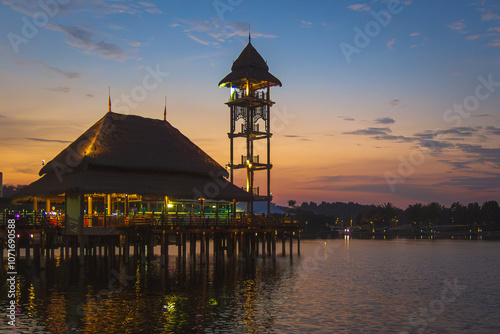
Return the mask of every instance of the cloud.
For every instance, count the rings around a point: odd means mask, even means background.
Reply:
[[[48,24],[47,28],[54,31],[60,31],[67,35],[70,39],[65,42],[70,45],[84,50],[85,53],[95,53],[101,57],[120,61],[125,59],[126,55],[123,49],[119,45],[103,41],[95,42],[95,34],[86,28],[78,26],[72,26],[56,25]]]
[[[375,123],[382,124],[391,124],[395,123],[395,120],[391,118],[387,117],[383,117],[385,118],[379,118],[375,120]]]
[[[500,38],[496,38],[498,39],[495,39],[491,42],[487,44],[487,46],[498,47],[500,46]]]
[[[339,116],[337,117],[346,121],[355,121],[355,119],[351,117],[345,116]]]
[[[471,35],[467,36],[467,38],[465,39],[470,40],[476,40],[480,38],[481,36],[481,34],[474,34],[476,35]]]
[[[304,28],[308,28],[312,27],[313,23],[305,20],[301,20],[300,23],[301,23],[301,27]]]
[[[479,130],[477,128],[469,127],[456,127],[448,129],[440,130],[442,129],[436,130],[426,130],[423,132],[414,134],[414,137],[422,139],[431,139],[435,138],[439,136],[448,135],[453,135],[457,137],[470,137]]]
[[[213,18],[210,20],[200,21],[202,20],[186,20],[177,18],[175,23],[170,25],[171,28],[176,28],[183,29],[183,31],[189,38],[198,43],[205,45],[219,46],[220,44],[237,37],[241,37],[248,38],[248,23],[238,22],[228,23],[222,22],[217,18]],[[251,38],[276,38],[276,35],[260,33],[261,32],[251,32]]]
[[[372,8],[368,5],[366,4],[355,4],[348,6],[349,9],[355,11],[368,11]]]
[[[410,36],[415,37],[420,35],[420,32],[413,32],[415,33],[411,33]]]
[[[60,140],[56,140],[40,138],[34,138],[28,137],[23,139],[34,141],[44,142],[61,143],[71,143],[71,141]]]
[[[461,20],[456,22],[448,25],[447,27],[452,30],[462,34],[468,33],[467,32],[466,30],[467,26],[464,22],[464,19]]]
[[[467,190],[476,192],[481,191],[493,192],[498,193],[498,189],[500,189],[500,174],[497,174],[493,177],[479,177],[469,176],[465,177],[463,176],[453,177],[449,180],[438,184],[440,186],[449,186],[454,187],[463,188]]]
[[[343,132],[343,134],[362,135],[385,135],[391,132],[393,132],[388,128],[387,127],[381,128],[370,127],[366,129],[361,129],[350,132]]]
[[[487,126],[486,129],[489,133],[491,133],[495,135],[500,135],[500,128],[498,128],[494,126]]]
[[[70,89],[69,87],[58,87],[54,88],[47,88],[47,90],[50,90],[63,93],[69,93]]]
[[[396,43],[396,39],[394,38],[392,39],[386,43],[386,46],[390,49],[392,50],[393,49],[393,45]]]
[[[500,148],[486,148],[481,145],[461,144],[457,144],[456,147],[465,153],[469,154],[470,157],[476,159],[474,160],[482,164],[486,163],[490,163],[496,166],[496,168],[500,167]]]
[[[386,135],[380,135],[372,137],[371,137],[372,139],[379,140],[385,140],[401,142],[410,142],[415,141],[415,138],[408,137],[404,136]]]
[[[86,0],[72,0],[70,1],[57,1],[57,15],[61,15],[70,14],[78,12],[91,12],[100,15],[126,14],[139,16],[145,13],[154,14],[161,14],[162,12],[154,3],[146,2],[121,1],[111,0],[94,0],[90,1]],[[42,11],[38,4],[39,1],[31,0],[2,0],[3,4],[10,6],[12,9],[25,15],[33,16],[36,13]]]
[[[395,107],[401,104],[401,101],[398,99],[394,99],[388,103],[390,104],[390,105],[394,107]]]
[[[455,144],[444,141],[425,139],[419,142],[420,147],[425,149],[429,149],[429,154],[431,155],[435,153],[440,153],[444,151],[446,149],[450,149],[455,147]]]
[[[141,46],[141,43],[136,41],[128,41],[128,43],[130,46],[137,47]]]
[[[500,27],[492,27],[487,30],[489,31],[493,31],[499,33],[500,33]]]
[[[438,162],[446,163],[447,164],[452,166],[453,168],[453,170],[470,170],[471,168],[469,165],[473,162],[471,161],[461,161],[443,160],[438,160]]]
[[[54,72],[55,73],[62,75],[68,78],[69,79],[77,79],[81,77],[81,75],[79,72],[75,72],[65,71],[61,69],[51,66],[48,65],[39,61],[27,58],[23,58],[23,60],[17,62],[17,64],[24,65],[33,64]]]
[[[493,10],[488,10],[484,8],[478,10],[485,12],[481,15],[481,19],[484,21],[499,20],[500,20],[500,15],[499,15]]]
[[[193,34],[188,34],[188,37],[197,42],[204,45],[219,45],[219,43],[213,42],[211,42],[205,41],[197,37],[192,35]]]

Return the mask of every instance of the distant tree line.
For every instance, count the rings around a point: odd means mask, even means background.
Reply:
[[[302,225],[310,230],[326,230],[334,226],[350,227],[348,226],[369,227],[375,229],[403,227],[413,227],[418,228],[442,225],[467,225],[490,229],[500,229],[500,208],[497,201],[488,201],[481,205],[477,203],[470,203],[466,205],[456,202],[449,207],[443,206],[436,202],[426,204],[418,203],[410,205],[404,210],[389,203],[381,205],[364,205],[351,202],[347,203],[337,202],[329,203],[324,201],[319,204],[312,202],[303,202],[300,206],[296,206],[296,201],[290,199],[288,208],[284,208],[288,213],[293,214]]]

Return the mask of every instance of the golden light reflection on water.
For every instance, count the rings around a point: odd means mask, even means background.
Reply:
[[[85,268],[64,259],[47,263],[47,271],[19,275],[19,280],[16,286],[24,316],[44,326],[47,330],[36,333],[64,333],[68,322],[73,321],[81,333],[211,333],[216,332],[249,333],[282,332],[290,333],[331,332],[399,332],[407,327],[393,327],[397,324],[407,325],[407,317],[419,307],[426,307],[437,297],[428,290],[441,288],[443,282],[435,278],[448,277],[453,270],[459,275],[472,275],[468,282],[486,277],[468,269],[480,262],[484,263],[482,273],[490,273],[492,264],[500,264],[498,258],[499,246],[488,244],[470,256],[474,244],[461,244],[448,253],[463,253],[464,258],[446,257],[446,263],[433,256],[444,252],[447,248],[434,249],[444,243],[433,244],[432,249],[424,247],[422,241],[374,241],[345,238],[336,240],[303,241],[300,258],[257,259],[253,262],[241,261],[191,265],[180,265],[174,260],[166,271],[153,262],[146,266],[134,261],[124,265],[102,259],[86,261]],[[455,312],[460,313],[465,304],[449,305],[441,317],[451,322],[457,320]],[[492,289],[488,295],[496,302],[500,296]],[[302,265],[311,258],[316,261],[314,266]],[[81,302],[83,313],[77,315],[76,308]],[[335,254],[322,252],[335,247]],[[426,304],[416,306],[415,301],[421,300]],[[457,303],[467,300],[463,297],[457,298]],[[462,313],[460,318],[466,318],[468,313]],[[428,280],[419,279],[423,274]],[[481,296],[487,296],[483,288]],[[428,269],[424,265],[434,265]]]
[[[48,332],[55,333],[64,333],[67,331],[66,324],[67,304],[66,297],[65,293],[55,289],[51,289],[49,296],[50,303],[46,306],[47,312],[46,327]]]

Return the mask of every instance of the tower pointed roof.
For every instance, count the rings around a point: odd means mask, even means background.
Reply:
[[[256,49],[253,46],[249,36],[249,42],[232,65],[231,72],[223,79],[219,82],[219,86],[239,86],[243,81],[247,79],[253,84],[258,84],[263,82],[267,82],[272,86],[282,86],[281,81],[269,72],[269,68],[266,62]]]

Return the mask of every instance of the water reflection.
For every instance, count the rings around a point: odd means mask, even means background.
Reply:
[[[159,259],[142,265],[140,258],[132,258],[127,264],[121,258],[87,257],[82,266],[77,259],[48,259],[46,270],[38,272],[23,259],[19,261],[19,273],[16,287],[21,313],[17,316],[18,333],[71,333],[68,328],[81,333],[209,333],[221,332],[242,333],[397,333],[404,331],[415,333],[422,329],[411,316],[422,309],[433,310],[447,282],[454,282],[467,287],[431,321],[418,315],[426,321],[425,333],[455,333],[459,332],[500,333],[500,315],[497,308],[500,295],[497,282],[500,271],[500,243],[464,241],[395,240],[391,241],[346,239],[303,241],[300,257],[267,259],[217,261],[212,257],[209,265],[188,261],[184,265],[171,256],[168,267],[160,267]],[[0,320],[0,333],[12,333],[3,316]],[[5,277],[1,277],[0,295],[6,296]],[[7,300],[0,299],[0,308],[5,309]]]
[[[165,269],[157,263],[141,264],[140,259],[131,259],[127,264],[121,259],[97,257],[86,257],[83,265],[76,259],[62,259],[58,257],[47,261],[46,270],[40,271],[34,270],[25,259],[19,260],[18,265],[22,270],[18,275],[17,301],[20,306],[20,313],[28,319],[29,323],[18,317],[21,332],[32,332],[34,328],[41,333],[65,333],[71,331],[85,333],[135,333],[139,331],[169,333],[194,332],[211,332],[223,328],[249,333],[269,330],[273,325],[273,317],[266,309],[266,299],[271,298],[273,286],[289,268],[289,259],[281,258],[274,259],[232,260],[213,261],[208,265],[190,262],[182,263],[173,258]],[[5,294],[5,284],[0,293]]]

